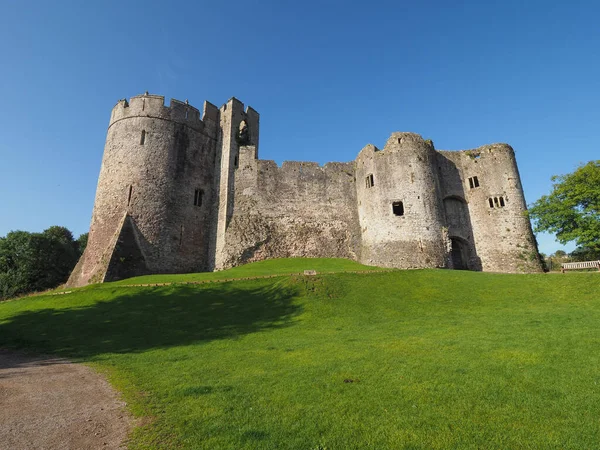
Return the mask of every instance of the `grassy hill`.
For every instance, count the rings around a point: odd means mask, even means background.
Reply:
[[[0,345],[60,355],[86,362],[108,374],[110,381],[122,391],[134,414],[149,417],[148,424],[134,432],[130,448],[284,449],[511,448],[595,448],[600,438],[600,275],[596,273],[514,275],[432,270],[343,273],[371,269],[348,261],[291,259],[257,263],[215,274],[156,276],[84,288],[65,295],[32,297],[0,304]],[[196,281],[300,272],[306,269],[340,272],[309,277],[294,275],[206,284],[127,288],[126,284]]]

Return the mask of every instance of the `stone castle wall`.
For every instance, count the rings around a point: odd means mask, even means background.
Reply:
[[[368,144],[353,163],[329,163],[324,166],[308,162],[286,162],[281,166],[258,159],[259,114],[232,97],[221,109],[205,101],[203,113],[186,103],[173,100],[165,107],[163,97],[147,94],[120,101],[112,110],[90,229],[88,247],[70,278],[69,285],[82,285],[146,273],[170,273],[218,270],[261,259],[298,256],[347,258],[374,265],[403,268],[443,267],[504,272],[540,271],[541,267],[530,223],[525,214],[526,206],[513,149],[505,144],[496,144],[465,151],[436,151],[432,143],[413,133],[393,133],[382,150]]]
[[[99,177],[87,248],[71,278],[74,284],[107,281],[106,274],[113,273],[116,279],[123,270],[130,274],[181,272],[208,270],[208,252],[215,194],[214,171],[216,154],[218,109],[207,102],[202,121],[197,109],[179,101],[172,101],[170,106],[164,106],[164,97],[145,95],[132,98],[130,102],[121,101],[114,107],[108,129],[104,154]],[[193,201],[196,191],[202,192],[202,203]],[[120,242],[119,235],[126,232],[121,240],[135,238],[135,242]],[[112,260],[112,265],[122,265],[124,269],[114,267],[109,272],[108,267]]]
[[[440,178],[443,182],[444,196],[462,197],[468,215],[463,222],[466,226],[459,234],[473,243],[480,270],[488,271],[517,272],[539,270],[540,266],[536,245],[529,219],[525,216],[526,205],[513,148],[505,144],[493,144],[466,151],[454,152],[446,151],[440,152],[439,160],[445,171]],[[477,177],[478,186],[471,187],[469,178]],[[448,176],[448,167],[459,176]]]
[[[418,135],[411,133],[393,133],[382,151],[368,145],[359,153],[356,163],[356,170],[358,207],[362,237],[361,263],[389,267],[418,268],[431,267],[446,267],[447,244],[444,229],[444,223],[438,179],[433,162],[437,156],[432,145],[426,142]]]
[[[227,219],[221,269],[261,259],[284,257],[339,257],[357,260],[360,249],[360,231],[358,227],[353,163],[329,163],[322,167],[315,163],[285,161],[281,168],[273,161],[256,160],[256,146],[245,146],[240,149],[238,166],[235,171],[234,184],[233,209]]]

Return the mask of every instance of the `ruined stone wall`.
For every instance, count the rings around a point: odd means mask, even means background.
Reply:
[[[212,105],[205,103],[204,120],[200,119],[198,110],[187,104],[174,100],[166,108],[163,96],[143,95],[119,102],[112,111],[97,189],[87,248],[69,282],[71,286],[103,281],[107,273],[121,273],[120,269],[109,270],[109,264],[134,264],[128,260],[130,254],[136,254],[134,270],[130,268],[128,273],[157,273],[207,270],[208,250],[214,199],[214,179],[218,110]],[[133,251],[131,242],[119,246],[119,239],[130,239],[133,235],[140,252]],[[127,252],[115,255],[119,248],[127,248]],[[128,237],[119,238],[122,232]],[[201,191],[202,200],[198,200]]]
[[[441,177],[444,198],[462,196],[466,201],[468,216],[464,216],[464,228],[454,232],[459,235],[470,232],[470,236],[463,236],[474,246],[473,257],[480,262],[478,270],[502,272],[540,271],[541,267],[538,258],[537,248],[529,219],[525,215],[526,205],[513,149],[508,144],[493,144],[466,151],[439,151],[438,165],[441,169]]]
[[[210,250],[210,270],[220,270],[229,266],[226,261],[227,257],[226,242],[226,231],[231,215],[232,217],[235,198],[235,172],[239,164],[239,145],[252,145],[258,149],[259,129],[259,114],[249,106],[245,111],[243,103],[233,97],[220,108],[220,131],[217,146],[220,150],[217,154],[215,171],[216,175],[215,179],[217,196],[215,204],[215,214],[216,220],[213,224],[215,240]],[[245,132],[241,134],[241,127],[245,127]]]
[[[360,244],[354,177],[354,163],[329,163],[322,167],[315,163],[286,161],[280,168],[274,161],[258,160],[255,145],[239,147],[239,163],[234,172],[234,197],[232,213],[227,219],[222,258],[222,268],[270,258],[289,257],[341,257],[355,260],[359,258]]]
[[[451,245],[453,240],[459,240],[465,248],[465,252],[466,268],[472,270],[481,270],[481,261],[477,253],[470,216],[467,195],[465,192],[464,175],[453,159],[457,156],[457,152],[438,152],[435,162],[437,169],[442,195],[443,208],[445,219],[445,225]],[[448,257],[448,268],[455,268],[452,258]],[[451,153],[447,157],[445,153]]]
[[[73,286],[149,273],[168,273],[218,270],[258,260],[282,257],[339,257],[385,267],[408,268],[442,267],[505,272],[539,271],[541,267],[530,223],[525,215],[526,207],[514,153],[507,144],[494,144],[467,151],[435,151],[432,143],[413,133],[393,133],[382,151],[368,144],[354,162],[319,164],[308,162],[285,162],[280,168],[272,161],[258,160],[259,114],[233,97],[219,109],[206,101],[202,118],[196,108],[174,99],[165,107],[163,97],[147,94],[120,101],[112,111],[97,189],[88,244],[68,283]]]
[[[356,182],[358,209],[362,238],[362,248],[360,262],[377,266],[405,268],[446,267],[447,240],[438,177],[435,168],[436,154],[431,143],[424,141],[421,136],[413,133],[393,133],[382,151],[370,145],[362,150],[356,160]]]

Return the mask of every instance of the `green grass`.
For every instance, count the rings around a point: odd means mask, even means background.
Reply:
[[[166,274],[135,277],[113,283],[117,285],[161,283],[171,283],[216,280],[277,275],[284,275],[296,273],[301,273],[305,270],[314,270],[321,272],[363,271],[380,270],[386,270],[376,267],[366,266],[350,260],[338,258],[286,258],[261,261],[217,272],[208,272],[188,274]]]
[[[600,441],[600,274],[594,273],[511,275],[450,271],[420,270],[357,274],[342,273],[312,277],[294,276],[199,285],[176,285],[161,287],[120,287],[115,283],[59,296],[38,296],[0,304],[0,345],[52,353],[86,362],[106,373],[113,384],[122,391],[133,413],[152,419],[133,434],[129,448],[298,449],[561,448],[597,448]],[[264,275],[269,268],[260,263],[254,273],[250,264],[240,277]],[[298,261],[278,261],[270,267],[298,266]],[[326,260],[307,268],[328,272]]]

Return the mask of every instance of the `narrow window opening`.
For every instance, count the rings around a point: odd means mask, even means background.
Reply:
[[[128,194],[128,198],[127,205],[129,206],[131,202],[132,194],[132,185],[129,185]]]
[[[404,208],[403,203],[402,201],[392,202],[392,210],[394,215],[399,216],[403,216],[404,214]]]
[[[140,145],[144,145],[145,144],[146,132],[145,130],[142,130],[140,141]]]
[[[239,158],[238,160],[238,156],[237,154],[234,158],[234,167],[237,168],[238,166]]]
[[[374,179],[373,174],[369,174],[366,178],[366,187],[369,188],[373,187],[374,185]]]
[[[186,108],[185,114],[185,118],[187,121],[188,117],[188,111]]]
[[[494,203],[495,207],[499,207],[499,202],[497,197],[494,197]]]
[[[475,176],[468,179],[470,188],[472,189],[478,187],[479,187],[479,182],[477,176]]]
[[[143,99],[142,109],[144,112],[145,108],[145,99]]]
[[[183,225],[181,225],[180,232],[179,244],[180,248],[182,247],[183,235]]]
[[[494,208],[494,206],[493,199],[491,198],[488,199],[490,207],[490,208]]]
[[[500,206],[503,207],[505,206],[505,202],[503,197],[501,197],[499,198]]]
[[[194,205],[199,207],[203,205],[202,204],[204,192],[202,189],[197,189],[195,190],[194,199]]]

